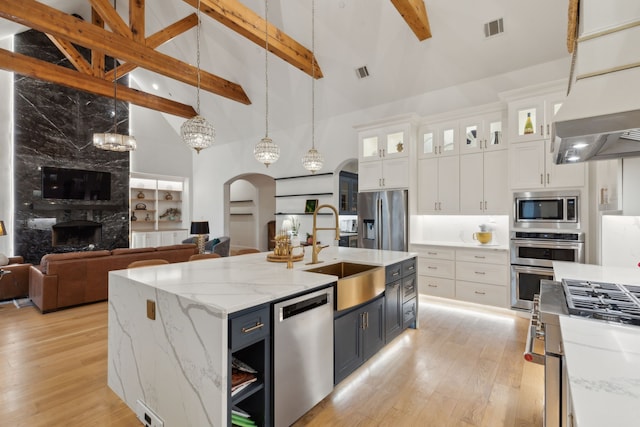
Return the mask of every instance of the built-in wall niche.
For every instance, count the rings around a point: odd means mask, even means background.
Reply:
[[[174,177],[156,176],[145,174],[131,174],[129,196],[131,240],[131,247],[148,247],[177,244],[188,237],[189,215],[187,211],[186,178],[182,177]]]

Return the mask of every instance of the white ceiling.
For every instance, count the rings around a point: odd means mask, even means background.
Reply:
[[[389,0],[315,0],[315,54],[325,77],[316,81],[316,119],[347,113],[438,89],[495,75],[568,56],[565,45],[568,0],[539,0],[535,2],[523,0],[425,0],[433,37],[420,43]],[[203,14],[201,49],[201,69],[242,85],[253,105],[243,105],[206,92],[201,92],[201,114],[216,126],[218,144],[264,135],[265,121],[265,90],[264,49]],[[269,130],[285,129],[311,122],[311,77],[271,54],[269,60]],[[311,0],[269,0],[269,21],[311,50]],[[140,69],[131,74],[142,90],[196,106],[195,88]],[[151,34],[193,12],[193,8],[179,0],[146,1],[146,34]],[[196,30],[192,29],[160,47],[159,51],[196,65]],[[77,13],[86,18],[90,17],[88,0],[41,0],[46,4],[69,13]],[[505,32],[497,37],[484,39],[483,23],[503,17]],[[0,18],[0,38],[17,31],[19,27]],[[240,0],[247,6],[264,17],[264,0]],[[355,69],[364,65],[368,67],[371,76],[363,81],[357,78]],[[117,9],[126,21],[128,0],[118,0]]]

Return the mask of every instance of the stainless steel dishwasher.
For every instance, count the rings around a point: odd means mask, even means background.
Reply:
[[[333,351],[334,345],[333,322],[333,287],[327,288],[274,304],[273,318],[274,372],[274,426],[279,427],[289,426],[329,394],[333,388]]]

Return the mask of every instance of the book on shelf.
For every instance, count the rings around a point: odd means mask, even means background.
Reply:
[[[234,396],[250,384],[257,381],[257,371],[250,366],[245,363],[234,357],[232,359],[231,391],[231,395]]]

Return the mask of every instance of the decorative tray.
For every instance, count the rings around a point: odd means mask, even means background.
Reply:
[[[285,255],[276,255],[273,253],[269,253],[267,256],[267,261],[274,262],[286,262],[289,260],[289,256]],[[304,259],[304,253],[300,253],[302,254],[293,255],[292,260],[294,262],[296,262],[300,261]]]

